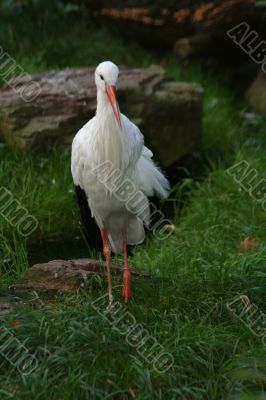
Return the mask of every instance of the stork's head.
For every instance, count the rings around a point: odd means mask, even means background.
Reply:
[[[104,61],[98,65],[95,71],[95,82],[98,90],[103,91],[106,95],[111,105],[117,121],[120,128],[121,128],[121,123],[119,107],[117,102],[116,93],[116,88],[118,79],[119,69],[115,64],[110,61]]]

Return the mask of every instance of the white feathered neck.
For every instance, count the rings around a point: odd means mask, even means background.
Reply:
[[[120,129],[115,118],[111,105],[105,92],[98,88],[97,91],[97,104],[95,126],[96,128],[94,133],[92,146],[94,146],[94,153],[97,158],[96,162],[99,164],[109,160],[113,164],[115,168],[123,169],[125,162],[124,158],[125,150],[125,141],[123,135],[123,128]]]

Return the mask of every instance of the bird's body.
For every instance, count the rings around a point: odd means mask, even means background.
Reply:
[[[112,62],[103,62],[97,68],[95,74],[97,89],[97,108],[95,117],[82,127],[73,140],[71,166],[72,174],[75,185],[84,190],[92,215],[100,229],[105,231],[112,248],[115,253],[125,250],[124,244],[125,238],[122,234],[123,228],[126,233],[127,243],[133,245],[141,243],[145,237],[144,226],[149,224],[148,197],[154,195],[165,197],[169,188],[167,180],[152,160],[152,152],[144,144],[143,136],[137,126],[132,123],[126,116],[120,113],[115,96],[115,90],[118,74],[118,69]]]
[[[151,160],[152,154],[143,144],[143,137],[137,127],[129,121],[127,117],[121,115],[122,130],[118,126],[111,112],[103,122],[97,115],[87,123],[77,134],[73,142],[72,151],[72,173],[75,185],[79,186],[85,191],[92,214],[100,228],[106,226],[113,252],[119,252],[123,251],[121,231],[122,227],[126,223],[128,244],[134,245],[142,242],[145,238],[143,223],[149,223],[147,206],[141,222],[140,218],[145,199],[148,205],[148,197],[156,193],[165,197],[168,183]],[[97,176],[98,166],[105,165],[105,161],[109,161],[114,170],[121,171],[121,177],[114,177],[117,187],[129,179],[134,185],[135,196],[140,192],[144,195],[138,203],[134,214],[127,209],[128,202],[120,200],[116,192],[108,190],[104,182],[107,182],[111,172],[109,168],[99,168],[101,179]]]

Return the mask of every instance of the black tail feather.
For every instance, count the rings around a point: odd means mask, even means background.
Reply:
[[[80,210],[81,219],[85,236],[89,247],[99,251],[102,246],[101,234],[99,228],[95,222],[94,218],[92,218],[85,191],[79,186],[75,186],[76,194]]]

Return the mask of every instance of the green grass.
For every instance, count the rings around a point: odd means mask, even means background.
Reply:
[[[237,161],[245,159],[257,170],[261,179],[265,177],[266,156],[265,121],[257,119],[256,124],[247,123],[240,112],[246,108],[221,76],[210,71],[206,72],[200,65],[179,63],[170,55],[165,55],[163,60],[132,43],[126,44],[104,30],[93,27],[82,18],[77,25],[75,18],[67,13],[55,14],[51,19],[49,6],[40,19],[22,14],[24,24],[17,23],[19,15],[5,13],[5,21],[0,28],[1,43],[4,37],[7,50],[28,72],[68,66],[95,64],[105,58],[110,58],[120,64],[142,66],[160,62],[175,79],[200,82],[205,91],[202,158],[206,160],[205,176],[198,180],[189,176],[177,185],[169,200],[176,203],[175,232],[168,240],[158,241],[150,235],[143,247],[135,251],[130,260],[132,267],[158,275],[164,279],[143,283],[136,280],[133,287],[133,298],[127,309],[135,318],[174,358],[174,364],[165,375],[156,372],[150,363],[144,361],[121,333],[93,309],[92,300],[106,293],[106,281],[99,279],[91,283],[85,292],[69,296],[59,296],[53,300],[42,299],[33,293],[19,303],[12,297],[5,299],[16,304],[17,311],[1,321],[38,360],[38,368],[25,378],[0,354],[0,399],[70,400],[75,399],[211,399],[257,400],[265,398],[266,352],[261,339],[255,336],[228,311],[226,304],[240,294],[246,294],[261,312],[265,311],[266,271],[265,213],[260,205],[227,174],[226,169]],[[28,211],[38,219],[39,227],[28,240],[24,240],[11,225],[2,218],[0,226],[1,286],[14,282],[28,266],[27,250],[29,243],[37,240],[70,239],[79,234],[78,215],[70,173],[69,155],[55,152],[43,159],[2,147],[0,151],[0,168],[1,186],[6,186]],[[255,250],[239,251],[239,243],[247,237],[255,238],[259,244]],[[186,192],[184,207],[180,210],[178,199]],[[115,290],[115,300],[121,300],[120,288]],[[6,23],[13,18],[11,26]],[[15,354],[16,347],[9,350]]]
[[[18,200],[26,207],[30,214],[34,215],[40,223],[39,228],[34,234],[35,240],[39,238],[58,236],[63,232],[62,227],[58,226],[60,220],[63,227],[69,226],[70,231],[76,230],[73,221],[77,216],[76,210],[74,206],[75,195],[70,170],[70,153],[61,154],[54,152],[47,157],[36,157],[10,149],[2,148],[0,151],[1,157],[0,166],[1,184],[9,189]],[[65,209],[62,209],[62,204],[64,204]]]

